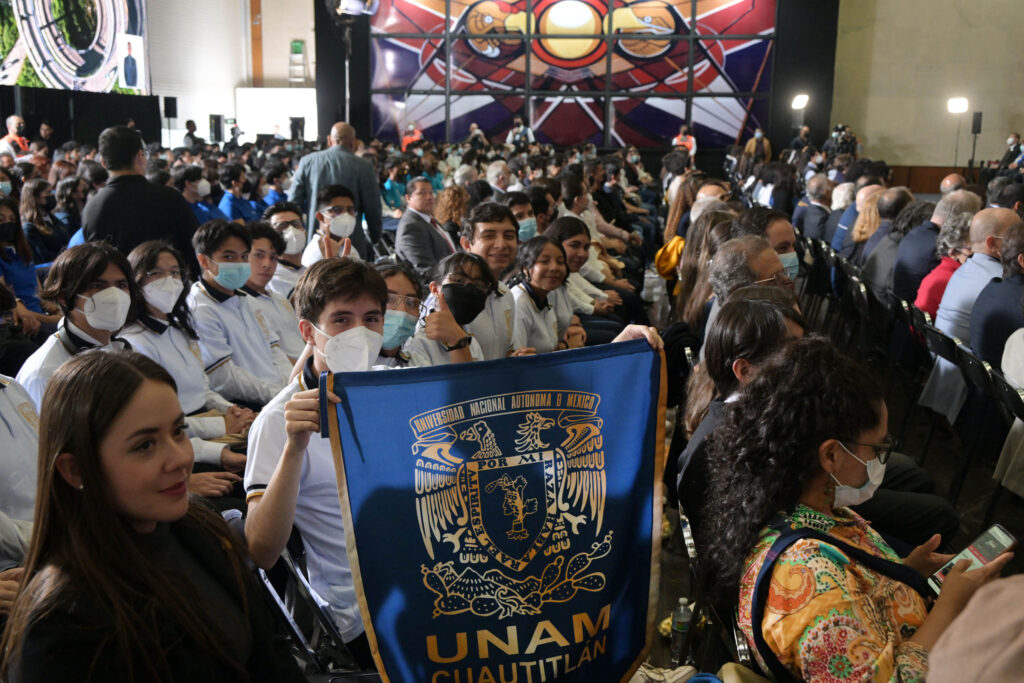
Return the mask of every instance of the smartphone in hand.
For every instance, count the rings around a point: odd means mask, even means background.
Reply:
[[[928,578],[928,584],[936,594],[940,594],[943,581],[951,569],[960,561],[964,559],[972,560],[968,570],[983,566],[995,559],[1000,555],[1015,548],[1018,543],[1017,539],[999,524],[995,524],[987,530],[970,545],[951,560],[938,571]]]

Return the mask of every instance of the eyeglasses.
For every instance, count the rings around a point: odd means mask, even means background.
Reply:
[[[405,296],[389,292],[387,302],[389,308],[394,307],[403,307],[408,310],[414,310],[419,311],[421,304],[421,299],[411,296]]]
[[[155,269],[145,273],[145,276],[150,279],[156,279],[168,276],[178,280],[182,279],[182,271],[179,269],[173,269],[167,270]]]
[[[448,284],[463,285],[472,285],[483,292],[490,293],[491,289],[491,283],[482,279],[473,279],[461,273],[453,273],[446,278]]]
[[[332,216],[337,216],[346,213],[353,216],[357,215],[357,209],[353,206],[328,206],[319,210],[322,212]]]
[[[282,231],[290,227],[296,228],[303,231],[303,227],[301,219],[295,219],[293,220],[281,220],[273,223],[273,227],[278,231]]]
[[[874,450],[875,456],[882,465],[886,464],[894,447],[894,438],[890,435],[886,435],[882,443],[878,444],[865,443],[853,441],[848,442],[848,444],[868,447]]]
[[[759,285],[772,285],[772,284],[789,287],[793,285],[793,282],[784,271],[779,271],[770,277],[755,281],[754,284]]]

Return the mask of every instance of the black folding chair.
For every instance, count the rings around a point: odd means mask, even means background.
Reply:
[[[999,397],[1003,406],[1014,419],[1024,421],[1024,391],[1010,383],[1000,372],[993,370],[991,374],[992,380],[996,393]],[[983,529],[991,525],[995,511],[1004,489],[1001,483],[997,482],[996,487],[985,513],[982,525]]]

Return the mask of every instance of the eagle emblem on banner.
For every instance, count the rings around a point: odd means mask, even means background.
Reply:
[[[559,391],[504,394],[448,406],[413,418],[415,471],[416,513],[424,548],[434,564],[420,566],[424,586],[435,594],[434,616],[465,613],[503,618],[538,613],[545,602],[568,602],[580,591],[599,591],[605,587],[605,576],[591,565],[611,551],[612,531],[603,531],[606,484],[601,418],[595,412],[601,397],[594,394]]]

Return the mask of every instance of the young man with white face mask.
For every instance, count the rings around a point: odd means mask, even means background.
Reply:
[[[128,344],[113,335],[125,325],[133,296],[141,297],[131,276],[131,268],[126,258],[114,247],[104,242],[89,242],[69,249],[60,254],[50,267],[45,285],[40,291],[40,298],[58,303],[64,315],[55,334],[51,335],[25,362],[17,376],[17,381],[23,386],[39,410],[46,386],[54,372],[64,361],[82,351],[94,348],[131,349]]]
[[[217,207],[204,201],[211,193],[211,183],[203,177],[203,170],[201,166],[186,165],[175,167],[171,173],[173,186],[180,191],[187,202],[199,225],[211,220],[218,219],[227,220],[227,216]]]
[[[270,206],[263,214],[263,219],[269,222],[272,228],[280,234],[285,243],[285,250],[278,255],[278,267],[267,288],[289,300],[299,278],[306,269],[301,260],[306,245],[307,233],[302,221],[300,208],[296,204],[289,202],[279,202]]]
[[[188,304],[195,321],[203,363],[210,380],[211,388],[230,400],[258,408],[272,399],[287,382],[292,365],[269,328],[260,318],[249,296],[239,290],[248,282],[251,271],[248,258],[252,240],[244,226],[222,221],[212,221],[200,227],[192,239],[202,270],[202,278],[192,286],[188,296]]]
[[[307,267],[323,259],[336,257],[342,252],[346,239],[351,240],[353,257],[368,256],[373,252],[362,230],[356,223],[358,213],[352,192],[342,185],[332,185],[322,188],[318,194],[316,218],[318,222],[317,231],[304,249],[301,259],[301,264]]]
[[[320,373],[370,370],[381,349],[388,298],[387,283],[371,265],[353,259],[326,259],[313,264],[298,281],[293,297],[302,336],[315,349],[300,374],[264,408],[251,428],[244,482],[247,498],[246,539],[256,565],[268,569],[276,562],[289,537],[293,525],[299,530],[311,561],[307,569],[312,586],[329,605],[337,627],[355,657],[365,667],[373,666],[359,611],[348,558],[330,441],[319,434],[318,386]],[[335,404],[339,399],[331,392],[329,400]]]
[[[284,163],[275,161],[269,164],[265,172],[266,185],[268,189],[266,195],[262,198],[268,207],[276,203],[288,200],[286,194],[291,187],[292,183],[291,175]]]

